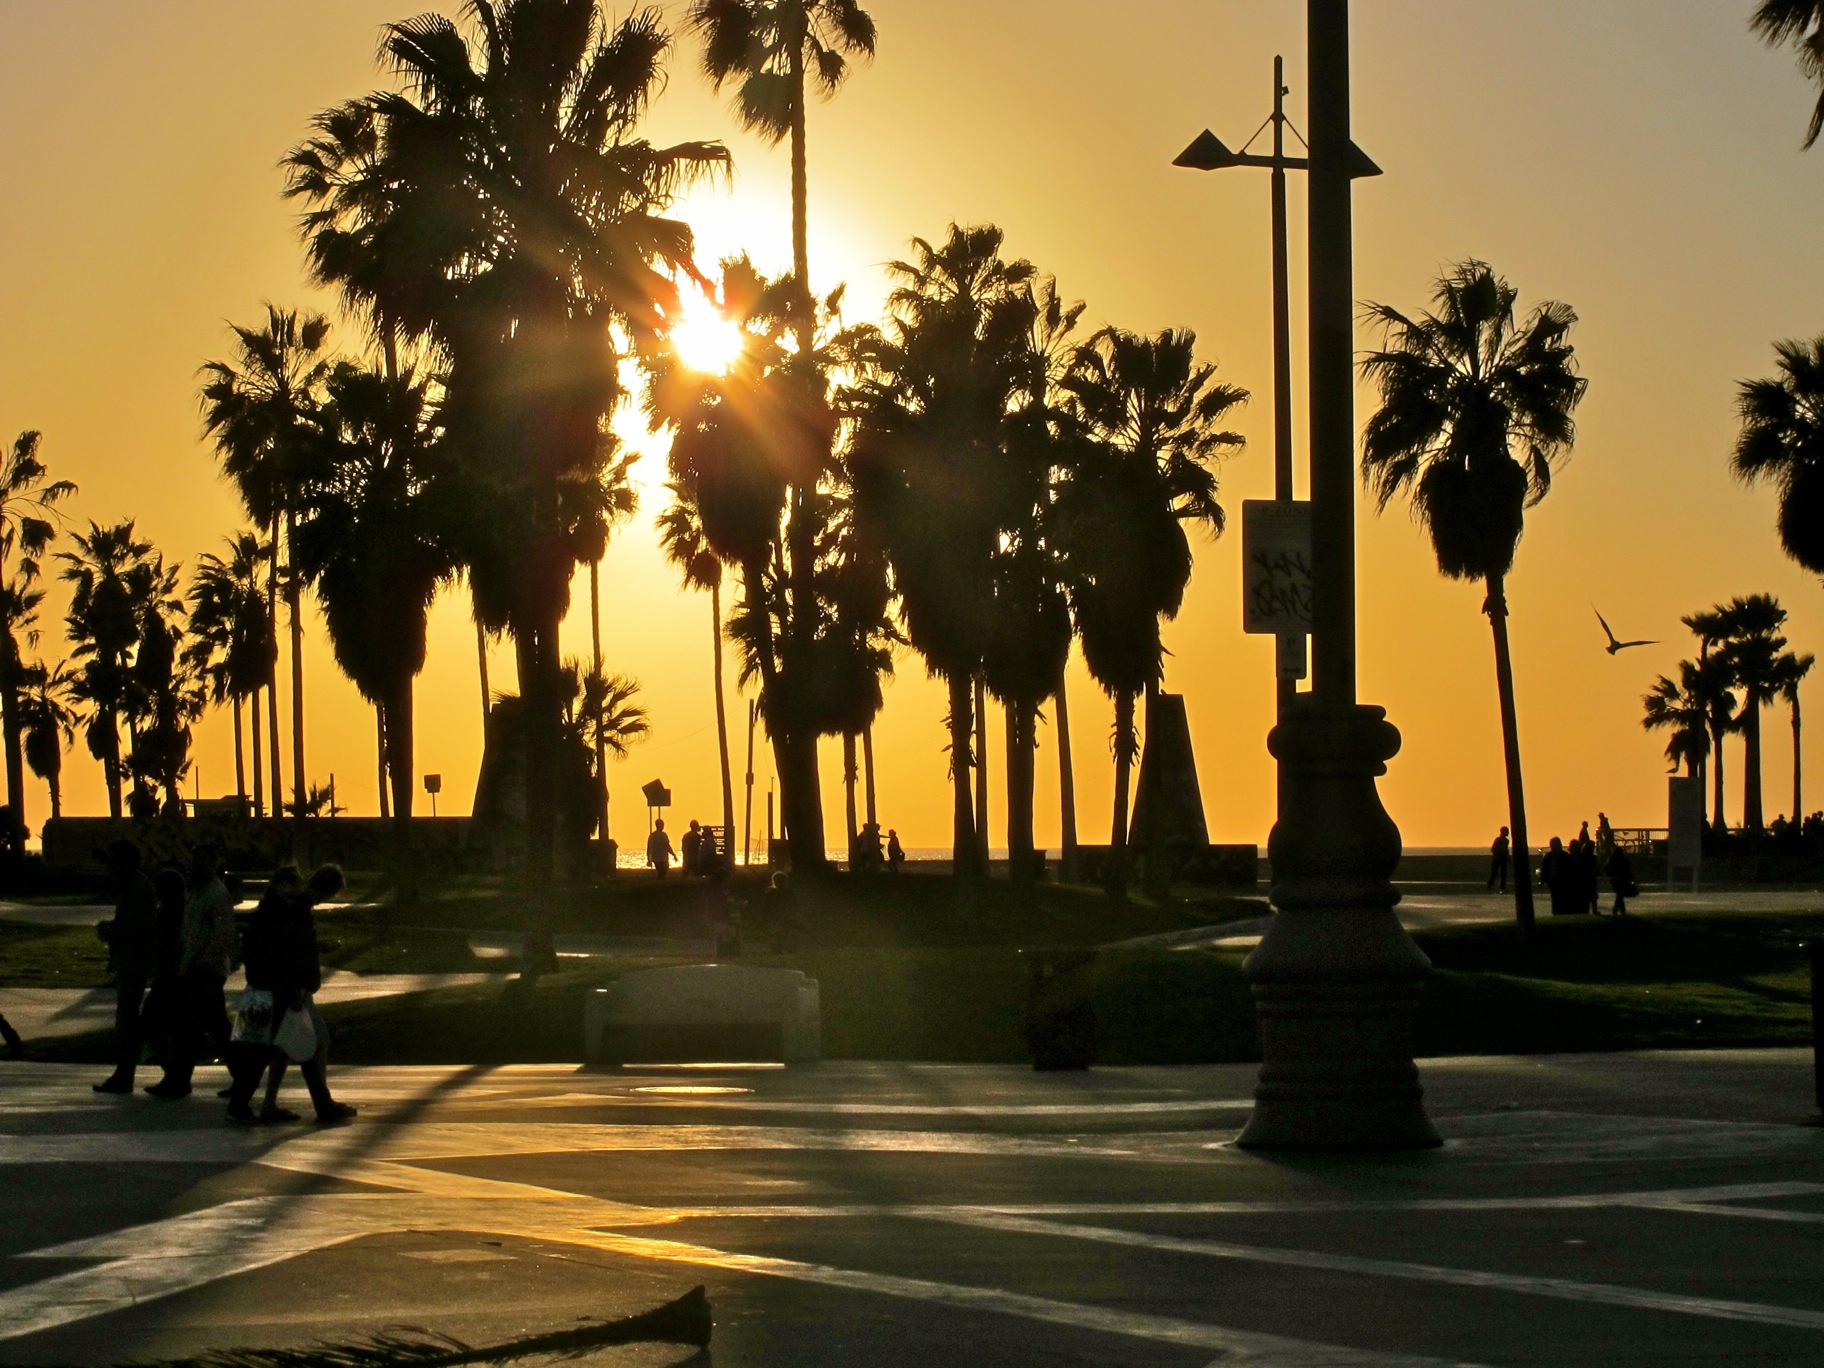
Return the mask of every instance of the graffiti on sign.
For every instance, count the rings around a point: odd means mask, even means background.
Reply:
[[[1310,632],[1313,618],[1310,505],[1302,501],[1248,500],[1243,503],[1244,632],[1260,634],[1302,635]]]

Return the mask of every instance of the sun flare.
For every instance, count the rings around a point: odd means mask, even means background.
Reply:
[[[739,355],[743,344],[743,333],[738,325],[721,314],[712,300],[699,293],[688,293],[684,299],[680,316],[669,332],[670,341],[681,361],[690,369],[719,375],[726,371]]]

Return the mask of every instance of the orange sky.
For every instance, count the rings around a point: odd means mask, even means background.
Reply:
[[[1358,295],[1416,307],[1440,264],[1474,253],[1512,277],[1526,303],[1551,295],[1576,306],[1588,392],[1576,452],[1530,524],[1509,589],[1532,830],[1539,841],[1605,809],[1618,826],[1664,824],[1661,743],[1639,730],[1639,694],[1687,650],[1677,615],[1735,593],[1778,593],[1800,649],[1824,647],[1818,586],[1778,553],[1770,493],[1743,490],[1727,476],[1734,382],[1769,370],[1772,339],[1824,331],[1824,274],[1816,263],[1824,153],[1798,151],[1810,97],[1785,54],[1766,52],[1745,30],[1750,0],[1376,0],[1356,5],[1356,137],[1389,174],[1358,189]],[[379,24],[414,12],[413,0],[85,0],[79,6],[0,1],[0,435],[41,427],[53,472],[81,483],[78,517],[134,517],[169,555],[191,561],[236,526],[237,508],[199,437],[194,370],[225,350],[225,320],[254,320],[263,300],[312,304],[275,163],[318,109],[381,83],[371,63]],[[1271,492],[1266,180],[1261,174],[1177,172],[1169,161],[1206,124],[1237,146],[1268,112],[1272,55],[1286,54],[1293,115],[1302,122],[1302,3],[1280,0],[874,0],[881,55],[811,120],[812,266],[820,287],[849,280],[849,318],[871,317],[883,290],[878,264],[952,221],[993,220],[1101,324],[1193,327],[1224,378],[1256,392],[1238,424],[1251,446],[1222,470],[1225,503]],[[1409,845],[1483,844],[1505,818],[1491,655],[1478,589],[1440,580],[1423,537],[1401,511],[1361,513],[1361,696],[1384,705],[1407,739],[1382,788]],[[708,600],[681,592],[654,548],[663,463],[642,466],[646,505],[603,564],[610,664],[643,680],[655,735],[612,773],[621,835],[643,830],[636,786],[659,775],[675,790],[679,817],[716,817]],[[1239,536],[1203,545],[1186,610],[1168,630],[1168,686],[1186,694],[1214,839],[1264,841],[1271,808],[1271,642],[1239,632]],[[776,271],[789,261],[784,158],[743,134],[698,77],[688,44],[650,123],[654,139],[727,137],[738,161],[733,189],[699,192],[686,206],[708,259],[739,246]],[[948,830],[940,694],[908,654],[877,732],[883,817],[913,847],[944,844]],[[443,812],[466,812],[479,753],[479,707],[465,597],[440,601],[419,696],[419,767],[444,774]],[[314,623],[307,647],[309,770],[359,812],[375,810],[373,723]],[[1110,707],[1074,665],[1071,698],[1083,839],[1108,838]],[[196,737],[204,793],[233,789],[227,719],[210,715]],[[1767,812],[1791,805],[1785,718],[1768,716]],[[99,768],[79,748],[65,771],[71,811],[103,809]],[[1045,731],[1040,759],[1039,844],[1057,844],[1055,752]],[[1602,653],[1592,603],[1624,634],[1667,641],[1611,660]],[[839,746],[826,745],[830,830],[840,833]],[[1302,199],[1294,186],[1294,320],[1302,309]],[[1004,789],[997,718],[992,733],[996,845]],[[61,651],[60,592],[43,647]],[[588,647],[581,614],[570,622],[572,650]],[[512,681],[506,649],[495,654],[496,684]]]

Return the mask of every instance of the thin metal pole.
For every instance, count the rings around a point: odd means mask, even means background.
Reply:
[[[1283,56],[1274,57],[1273,140],[1273,167],[1271,176],[1274,381],[1275,500],[1290,501],[1294,498],[1294,460],[1293,456],[1288,238],[1287,188],[1284,160],[1284,85]],[[1297,687],[1295,679],[1281,677],[1276,680],[1277,713],[1281,719],[1296,700]]]
[[[1313,688],[1325,708],[1344,708],[1356,703],[1354,471],[1354,305],[1352,243],[1349,24],[1349,0],[1308,0],[1310,146],[1309,173],[1310,490],[1313,509]]]
[[[749,700],[747,734],[747,752],[745,778],[745,796],[743,826],[743,866],[751,865],[751,851],[753,828],[754,750],[755,742],[755,730],[758,705],[756,700]]]

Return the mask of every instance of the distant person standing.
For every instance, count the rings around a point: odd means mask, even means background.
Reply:
[[[1509,870],[1511,863],[1511,849],[1508,826],[1502,826],[1490,849],[1491,861],[1490,872],[1486,887],[1492,891],[1499,885],[1499,891],[1504,894],[1507,890]]]
[[[115,900],[113,919],[96,926],[98,936],[108,947],[108,965],[116,980],[115,1042],[116,1068],[106,1080],[93,1086],[98,1093],[131,1094],[142,1047],[141,1013],[146,991],[156,966],[158,922],[156,893],[142,869],[139,849],[131,842],[120,838],[108,846],[106,860]]]
[[[1599,812],[1597,835],[1597,852],[1599,859],[1605,865],[1616,849],[1616,843],[1614,831],[1605,813]]]
[[[906,854],[895,829],[889,829],[887,842],[886,857],[889,868],[892,873],[898,874],[901,864],[906,860]]]
[[[1600,915],[1600,887],[1602,863],[1598,856],[1595,841],[1586,836],[1579,843],[1575,853],[1575,861],[1580,892],[1583,898],[1581,910],[1593,915]]]
[[[655,820],[654,827],[648,838],[647,851],[649,866],[656,870],[660,878],[664,878],[668,873],[674,857],[674,851],[662,818]]]
[[[1606,871],[1614,897],[1613,915],[1618,916],[1626,915],[1627,910],[1626,903],[1628,898],[1638,895],[1638,887],[1633,883],[1630,857],[1622,847],[1616,846],[1607,860]]]
[[[687,832],[680,839],[680,873],[687,877],[700,873],[701,868],[703,834],[698,820],[690,819]]]
[[[1561,838],[1553,837],[1539,867],[1538,881],[1549,893],[1552,916],[1571,915],[1582,910],[1583,905],[1573,857],[1565,848]]]

